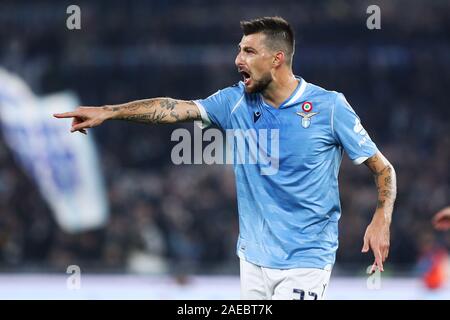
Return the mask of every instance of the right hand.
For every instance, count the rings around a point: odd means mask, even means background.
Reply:
[[[444,208],[435,214],[432,221],[434,226],[437,230],[443,231],[448,230],[450,229],[450,206],[445,208]]]
[[[98,126],[108,119],[110,111],[104,108],[98,107],[80,107],[75,110],[71,112],[59,113],[53,115],[54,117],[59,118],[73,118],[71,132],[75,132],[78,131],[82,133],[87,134],[86,129]]]

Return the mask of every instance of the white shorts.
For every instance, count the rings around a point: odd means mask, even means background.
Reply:
[[[330,278],[331,270],[327,270],[311,268],[279,269],[274,269],[257,266],[242,259],[240,261],[241,299],[248,300],[324,300]]]

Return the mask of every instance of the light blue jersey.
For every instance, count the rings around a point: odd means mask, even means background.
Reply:
[[[261,174],[261,164],[234,164],[239,212],[239,237],[237,245],[237,255],[254,264],[265,267],[281,269],[302,268],[328,269],[335,263],[335,254],[338,247],[338,222],[341,212],[338,185],[338,173],[344,149],[354,163],[360,164],[377,152],[377,148],[361,124],[359,118],[341,93],[329,91],[298,78],[300,84],[291,96],[277,109],[265,103],[261,94],[246,94],[243,82],[219,91],[205,99],[195,101],[201,112],[204,125],[215,125],[223,130],[278,130],[278,135],[268,134],[268,139],[279,139],[279,163],[275,174]]]

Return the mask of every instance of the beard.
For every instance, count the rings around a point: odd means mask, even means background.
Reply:
[[[252,87],[251,88],[245,87],[246,92],[249,93],[260,93],[264,92],[269,85],[272,81],[273,80],[271,75],[272,74],[268,73],[264,75],[258,80],[253,80],[254,83]]]

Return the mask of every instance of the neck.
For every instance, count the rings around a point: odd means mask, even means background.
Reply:
[[[262,93],[265,102],[275,108],[279,108],[282,103],[289,97],[290,97],[297,87],[299,82],[293,74],[291,70],[287,70],[281,73],[281,71],[277,74],[272,75],[273,80],[268,86]]]

